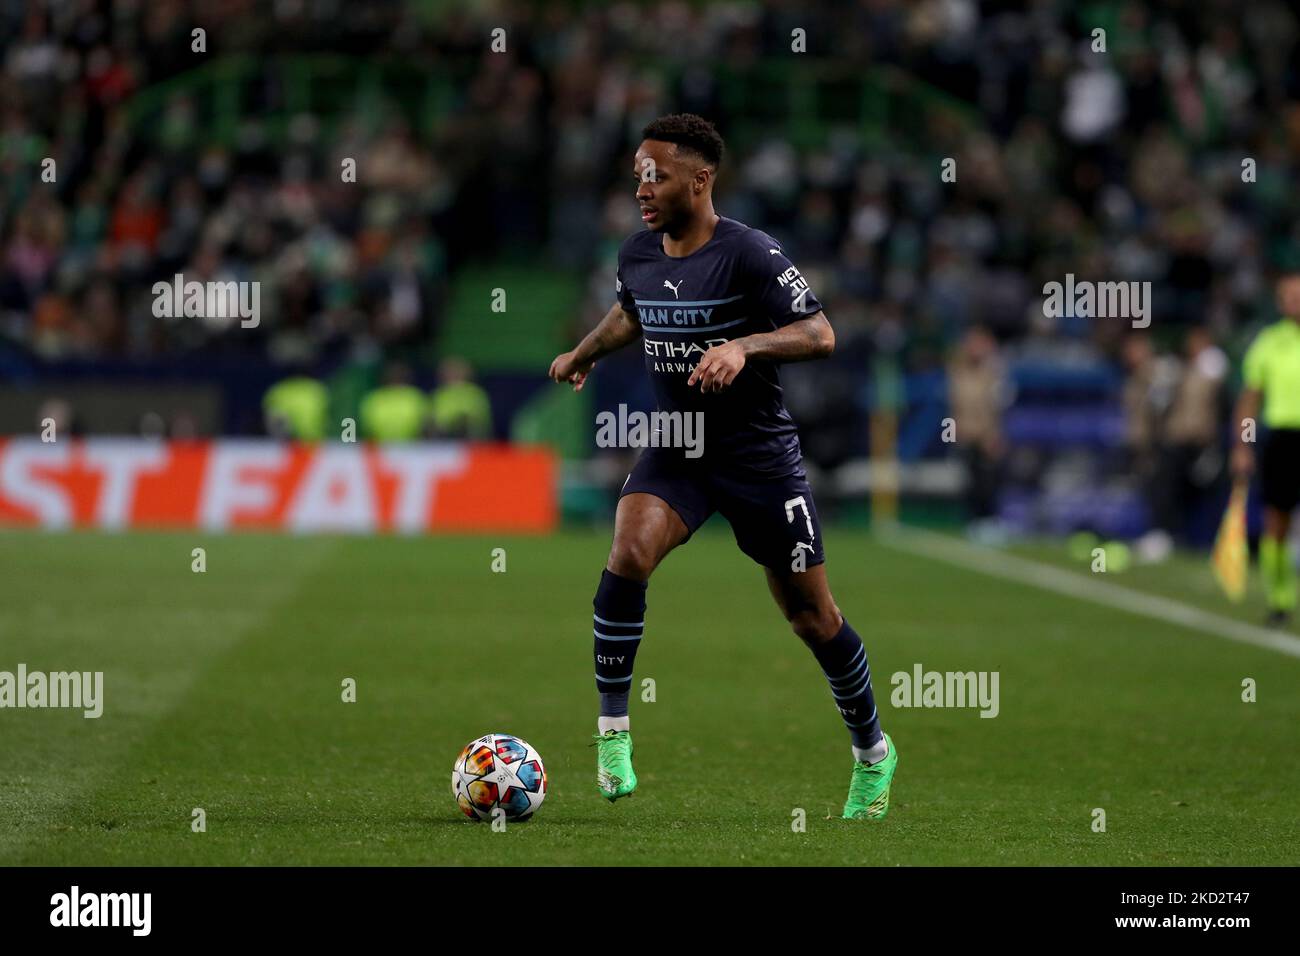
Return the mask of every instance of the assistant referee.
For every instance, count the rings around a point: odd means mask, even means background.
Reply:
[[[1264,511],[1264,525],[1260,545],[1260,568],[1264,577],[1268,606],[1268,624],[1275,626],[1286,625],[1295,609],[1297,597],[1296,572],[1285,545],[1293,511],[1300,502],[1300,270],[1283,274],[1276,284],[1276,304],[1282,318],[1260,331],[1245,355],[1243,366],[1244,387],[1237,405],[1235,425],[1240,428],[1232,459],[1234,475],[1247,479],[1256,468],[1252,444],[1244,440],[1243,419],[1258,420],[1262,403],[1262,423],[1268,430],[1260,453],[1259,472]]]

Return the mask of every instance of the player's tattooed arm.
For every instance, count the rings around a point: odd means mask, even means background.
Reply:
[[[560,383],[571,383],[575,391],[581,391],[588,374],[598,359],[614,352],[641,337],[641,326],[636,317],[626,312],[617,301],[597,326],[579,344],[575,349],[557,356],[550,368],[549,377]]]
[[[835,342],[834,333],[823,312],[819,311],[807,318],[799,319],[773,331],[743,337],[711,348],[703,355],[688,379],[688,386],[699,384],[703,392],[720,391],[731,384],[743,369],[747,359],[758,359],[782,362],[803,361],[825,357],[833,353]]]
[[[744,346],[747,358],[784,362],[802,361],[823,358],[831,354],[835,346],[834,332],[823,312],[819,311],[806,318],[799,319],[771,332],[756,334],[735,340]]]

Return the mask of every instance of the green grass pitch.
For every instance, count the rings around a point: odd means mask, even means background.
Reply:
[[[568,532],[551,537],[366,538],[180,534],[0,534],[0,669],[105,671],[105,714],[96,721],[67,710],[0,710],[0,864],[834,864],[1294,865],[1300,861],[1300,660],[902,553],[862,533],[828,528],[828,572],[839,605],[867,642],[882,716],[901,753],[890,817],[879,825],[837,820],[851,771],[847,737],[814,661],[779,617],[758,571],[723,529],[708,528],[668,559],[653,581],[636,679],[654,678],[655,702],[632,701],[639,793],[612,806],[594,792],[590,604],[608,546],[608,532]],[[499,832],[461,817],[449,793],[450,764],[466,741],[493,730],[526,737],[546,759],[551,791],[535,820]],[[927,670],[1000,672],[1000,715],[982,720],[974,710],[893,708],[890,675],[921,663]],[[1204,562],[1186,560],[1184,579],[1204,588]],[[207,573],[191,572],[191,548],[206,548]],[[1258,702],[1241,701],[1241,681],[1258,681]],[[357,702],[342,702],[341,681],[357,680]],[[506,548],[507,572],[490,570],[495,547]],[[206,811],[206,833],[191,831],[193,808]],[[1106,811],[1106,832],[1093,832],[1093,809]],[[1166,573],[1154,586],[1178,590],[1179,575]],[[792,831],[795,810],[806,811],[806,832]]]

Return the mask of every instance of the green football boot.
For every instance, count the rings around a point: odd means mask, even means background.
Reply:
[[[593,736],[597,750],[597,787],[601,794],[612,802],[622,797],[631,795],[637,787],[637,780],[631,761],[633,747],[630,732],[609,730],[603,735],[597,734]]]
[[[849,792],[842,816],[845,819],[856,819],[879,820],[884,818],[888,813],[891,783],[898,761],[896,748],[887,733],[884,737],[888,746],[887,757],[872,765],[857,761],[853,769]]]

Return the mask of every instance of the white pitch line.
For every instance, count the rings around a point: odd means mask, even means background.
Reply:
[[[1225,617],[1175,600],[1143,593],[990,548],[980,547],[936,533],[914,529],[880,532],[876,539],[898,550],[938,560],[983,574],[1029,585],[1145,617],[1152,618],[1214,636],[1248,644],[1300,658],[1300,638]]]

